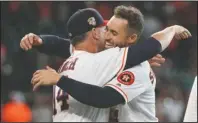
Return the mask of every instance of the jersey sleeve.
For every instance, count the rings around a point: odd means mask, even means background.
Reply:
[[[127,69],[139,64],[153,57],[159,53],[161,52],[161,45],[159,41],[154,38],[151,37],[147,39],[147,40],[139,42],[137,44],[129,46],[127,57],[127,59],[125,69]]]
[[[149,74],[148,72],[143,70],[139,67],[135,67],[130,69],[129,69],[121,73],[111,81],[105,85],[111,87],[117,91],[124,97],[126,103],[130,101],[139,95],[146,91],[149,86],[150,78],[149,79]]]
[[[44,53],[48,55],[53,55],[58,56],[64,58],[68,58],[70,55],[70,44],[71,44],[69,39],[62,38],[58,36],[52,35],[39,35],[39,37],[43,40],[43,44],[39,46],[35,46],[34,48],[36,48],[39,52]]]
[[[117,48],[112,48],[95,54],[94,58],[95,64],[94,68],[96,71],[95,70],[95,75],[96,77],[104,82],[108,82],[109,81],[114,77],[120,72],[123,71],[123,70],[125,66],[128,50],[128,48],[121,48],[115,47]]]

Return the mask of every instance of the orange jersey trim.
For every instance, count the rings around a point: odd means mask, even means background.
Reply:
[[[125,48],[124,53],[122,59],[122,63],[120,68],[115,76],[116,77],[122,72],[124,68],[126,63],[126,59],[128,48]],[[105,83],[103,87],[107,84]],[[110,81],[106,82],[109,83],[109,82]]]
[[[122,60],[122,64],[120,70],[119,68],[118,74],[124,69],[126,62],[126,57],[128,49],[129,48],[125,48],[124,53]]]

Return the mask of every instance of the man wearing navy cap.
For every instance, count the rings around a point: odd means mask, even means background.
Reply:
[[[70,78],[74,78],[75,80],[70,79],[63,77],[57,76],[56,72],[50,69],[48,70],[42,70],[35,72],[32,82],[35,88],[41,85],[47,85],[51,83],[59,81],[58,86],[55,92],[56,99],[54,104],[59,104],[59,106],[54,105],[60,114],[54,117],[54,121],[59,120],[60,122],[60,117],[65,118],[61,121],[107,121],[109,109],[97,109],[100,108],[105,108],[124,103],[125,101],[131,101],[135,96],[130,96],[128,100],[127,95],[129,94],[122,93],[119,88],[122,84],[125,88],[132,86],[125,86],[126,85],[133,85],[135,79],[133,72],[122,73],[123,70],[129,68],[134,65],[130,60],[133,49],[131,45],[129,48],[122,48],[116,47],[96,54],[92,54],[84,51],[83,45],[86,47],[86,41],[93,39],[98,39],[96,33],[97,33],[96,29],[93,29],[84,34],[83,35],[83,31],[76,30],[72,30],[71,25],[80,25],[77,23],[71,24],[69,20],[68,25],[68,31],[72,39],[72,43],[75,43],[75,48],[74,52],[70,58],[61,66],[60,71],[62,75],[66,75]],[[133,8],[129,8],[121,6],[117,8],[117,14],[114,15],[110,21],[107,26],[107,38],[105,35],[106,41],[108,38],[108,45],[117,46],[125,46],[131,44],[137,40],[141,33],[142,27],[141,28],[141,22],[137,21],[139,18],[141,21],[141,15],[137,9]],[[172,39],[175,35],[175,31],[180,32],[181,27],[174,26],[175,30],[171,31],[172,28],[168,28],[164,30],[153,35],[149,40],[150,45],[152,45],[155,50],[151,54],[145,57],[151,58],[153,54],[159,53],[158,49],[161,46],[163,51],[169,44]],[[112,86],[105,86],[104,88],[100,88],[97,86],[103,86],[107,82],[111,80],[117,73],[119,82],[117,83],[111,83]],[[135,16],[140,16],[135,18],[127,18],[118,10],[132,11]],[[128,37],[122,33],[116,30],[116,25],[121,30],[126,29],[127,26],[129,26],[130,31],[136,31],[128,35]],[[142,119],[140,117],[139,120],[146,121],[156,121],[155,114],[156,113],[152,112],[152,116],[146,117]],[[91,47],[87,47],[90,51],[94,52],[100,51],[97,47],[93,48]],[[130,23],[132,19],[137,19],[134,21],[140,24],[140,25],[136,26]],[[73,96],[66,95],[59,87],[60,87]],[[93,26],[95,25],[95,21],[91,20],[93,21],[87,23]],[[166,33],[170,35],[167,39],[163,37]],[[74,15],[70,18],[75,19],[78,14]],[[82,104],[83,103],[94,106],[95,108]],[[81,81],[88,84],[80,83],[75,81],[76,80]],[[121,40],[113,41],[116,37]],[[47,73],[51,73],[51,75],[56,75],[50,77]],[[137,95],[146,91],[142,88],[142,91]],[[130,119],[126,119],[129,121],[133,121],[133,117]],[[102,59],[102,64],[97,62]],[[147,67],[145,71],[149,71],[149,67]],[[149,72],[144,76],[150,76]],[[118,89],[115,89],[114,86],[118,86]],[[122,41],[124,37],[127,41]],[[92,44],[96,44],[96,42],[92,42]],[[141,50],[141,52],[145,52],[145,50]],[[141,66],[148,66],[146,64]],[[134,29],[130,28],[134,26]],[[146,112],[142,112],[143,115]],[[67,100],[68,104],[65,103]],[[76,44],[78,46],[76,49]],[[117,20],[117,23],[114,21]],[[74,34],[78,34],[77,36]],[[134,121],[138,121],[137,119]]]
[[[75,46],[75,49],[78,49],[80,43],[81,46],[83,43],[85,49],[84,50],[89,52],[94,53],[104,50],[104,28],[105,24],[106,26],[106,21],[104,21],[102,17],[95,9],[87,8],[88,9],[83,9],[78,11],[74,14],[70,18],[67,23],[67,29],[69,37],[71,40],[72,45]],[[85,40],[86,38],[86,41],[82,41]]]

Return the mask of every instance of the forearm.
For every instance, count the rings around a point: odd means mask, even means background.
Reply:
[[[119,104],[124,103],[124,99],[117,91],[112,88],[108,87],[104,87],[104,88],[93,85],[82,83],[78,81],[62,76],[60,80],[58,81],[57,86],[58,86],[73,97],[74,98],[82,103],[98,108],[106,108],[114,106]]]
[[[189,35],[191,34],[188,32],[183,38],[178,38],[178,36],[183,35],[185,31],[189,31],[188,30],[186,30],[180,26],[175,25],[175,26],[168,27],[163,30],[153,34],[150,38],[145,41],[139,43],[135,45],[129,47],[127,58],[126,66],[125,69],[128,68],[133,67],[133,66],[141,63],[142,62],[152,58],[153,57],[159,53],[165,50],[169,45],[176,35],[177,40],[190,40],[193,38]],[[179,33],[180,35],[179,35],[175,33]]]
[[[151,36],[160,42],[162,49],[163,52],[169,45],[173,39],[176,33],[174,26],[169,26],[171,27],[168,27],[161,31],[155,33]]]
[[[51,35],[40,35],[41,38],[43,42],[43,44],[39,46],[35,46],[35,47],[39,52],[44,53],[48,55],[52,55],[59,56],[63,58],[68,58],[70,55],[70,41],[67,39],[61,38],[57,36]]]

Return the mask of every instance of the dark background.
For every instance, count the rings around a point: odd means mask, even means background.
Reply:
[[[19,47],[19,42],[24,35],[31,32],[37,34],[52,34],[65,37],[66,33],[63,25],[64,25],[72,14],[79,9],[89,7],[96,8],[102,15],[105,19],[109,19],[113,14],[113,8],[118,5],[133,5],[140,9],[144,15],[145,19],[145,29],[141,40],[143,40],[153,33],[162,29],[168,26],[176,24],[181,25],[189,29],[193,36],[193,41],[189,42],[173,42],[166,51],[161,54],[166,58],[166,62],[159,68],[153,68],[157,77],[156,96],[156,101],[157,115],[160,121],[182,121],[188,99],[189,94],[195,75],[197,75],[197,2],[117,2],[62,2],[23,2],[1,2],[1,104],[2,106],[10,100],[10,94],[17,95],[18,98],[24,98],[29,106],[31,107],[33,114],[33,121],[51,121],[51,101],[51,87],[43,87],[38,91],[33,93],[31,84],[30,83],[32,75],[37,69],[44,68],[47,64],[56,69],[57,69],[63,61],[63,59],[57,57],[41,54],[34,50],[26,52],[22,52]]]

